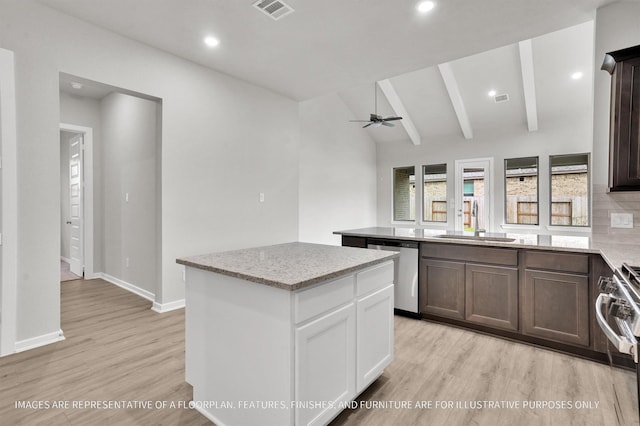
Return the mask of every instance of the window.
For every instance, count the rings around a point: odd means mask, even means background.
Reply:
[[[538,157],[528,157],[526,158],[505,159],[505,220],[507,224],[526,224],[535,225],[539,224],[538,209]]]
[[[439,164],[437,165],[431,165],[423,166],[423,180],[424,184],[423,191],[423,220],[426,222],[447,222],[447,183],[446,164]]]
[[[550,225],[571,226],[589,226],[589,154],[573,154],[567,155],[550,156],[550,183],[551,187],[550,220]]]
[[[415,167],[409,167],[393,168],[393,221],[415,221]]]

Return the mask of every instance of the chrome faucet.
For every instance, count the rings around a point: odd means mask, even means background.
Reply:
[[[474,236],[479,236],[480,232],[485,232],[485,230],[483,230],[479,229],[478,209],[478,205],[477,200],[474,199],[473,202],[472,207],[471,214],[474,219],[473,223],[474,227]]]

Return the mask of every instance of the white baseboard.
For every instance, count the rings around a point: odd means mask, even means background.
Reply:
[[[85,280],[100,279],[104,279],[102,273],[98,272],[98,273],[89,274],[85,269],[85,273],[84,278]]]
[[[100,274],[95,274],[95,276],[131,292],[143,298],[155,303],[155,294],[129,283],[105,273],[98,273]]]
[[[131,292],[152,302],[153,301],[152,310],[159,313],[163,313],[179,309],[184,308],[185,304],[185,300],[183,299],[162,304],[155,301],[155,294],[129,283],[105,273],[96,273],[95,276]]]
[[[70,259],[69,259],[65,257],[61,256],[60,259],[65,262],[68,263],[70,263]]]
[[[65,338],[62,329],[58,330],[58,331],[35,337],[15,342],[15,352],[21,352],[32,349],[42,346],[61,341],[65,340]]]
[[[226,426],[226,424],[222,422],[215,416],[203,408],[196,406],[194,406],[195,410],[212,422],[216,425],[221,426]]]
[[[185,299],[179,300],[162,304],[157,302],[153,302],[152,310],[159,313],[164,313],[175,310],[180,309],[185,307]]]

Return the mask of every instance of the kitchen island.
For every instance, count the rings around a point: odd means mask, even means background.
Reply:
[[[394,253],[354,248],[302,243],[288,243],[278,245],[182,258],[176,261],[186,266],[186,381],[193,386],[193,406],[217,425],[295,425],[326,424],[376,379],[393,358],[393,297]]]

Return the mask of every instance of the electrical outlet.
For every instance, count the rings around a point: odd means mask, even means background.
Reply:
[[[125,202],[127,202],[128,204],[129,200],[129,193],[127,193],[129,192],[125,193]]]
[[[261,202],[261,203],[265,201],[265,194],[263,193],[259,193],[259,202]]]
[[[186,268],[183,268],[182,272],[182,276],[183,282],[186,282]]]
[[[127,257],[125,259],[125,267],[129,268],[128,267],[130,266],[130,259],[131,258]]]
[[[611,228],[633,228],[633,213],[611,213]]]

